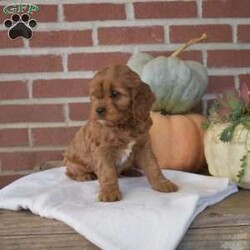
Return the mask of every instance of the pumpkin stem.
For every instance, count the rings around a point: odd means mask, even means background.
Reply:
[[[190,40],[185,44],[181,47],[179,48],[170,55],[170,57],[176,57],[184,50],[188,47],[192,45],[202,41],[208,38],[207,37],[207,36],[204,32],[201,37],[192,39]]]

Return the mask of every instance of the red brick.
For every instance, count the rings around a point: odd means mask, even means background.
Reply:
[[[76,47],[89,46],[93,45],[92,36],[92,31],[90,30],[86,30],[82,31],[59,31],[39,32],[35,32],[31,40],[30,41],[30,46],[33,47]]]
[[[0,132],[0,147],[4,147],[21,146],[27,146],[29,145],[28,130],[26,129],[1,129]]]
[[[43,104],[41,105],[4,105],[0,106],[0,122],[3,123],[29,122],[49,122],[64,121],[63,109],[63,105],[51,104],[52,105],[47,104]]]
[[[208,39],[207,39],[202,42],[231,42],[232,40],[232,29],[230,25],[221,25],[218,24],[214,25],[192,25],[170,26],[170,42],[173,43],[184,43],[190,40],[190,38],[194,38],[199,37],[204,33],[208,34]]]
[[[250,41],[250,25],[239,25],[238,28],[238,42],[244,42],[249,43]]]
[[[24,176],[24,175],[17,174],[14,174],[10,175],[0,175],[0,188],[2,188],[7,185]]]
[[[189,51],[183,51],[178,57],[179,59],[184,60],[192,60],[202,63],[202,55],[201,51],[193,51],[187,50]],[[159,52],[150,52],[148,53],[155,57],[160,56],[164,56],[168,57],[174,52],[172,51],[163,51]]]
[[[37,80],[33,82],[33,97],[40,98],[62,97],[75,97],[88,96],[88,85],[89,79],[54,79],[50,80]]]
[[[117,52],[109,52],[105,53],[81,53],[73,54],[69,55],[68,60],[68,67],[70,71],[85,70],[99,70],[111,64],[126,64],[126,63],[129,58],[131,54],[127,53]]]
[[[70,118],[71,120],[75,120],[79,121],[88,120],[89,118],[90,104],[88,103],[72,103],[69,105],[70,111]]]
[[[234,76],[209,76],[209,83],[206,92],[209,93],[223,93],[230,90],[231,91],[235,90],[234,80]]]
[[[57,13],[57,5],[48,5],[40,4],[36,6],[40,7],[38,12],[33,12],[30,16],[31,19],[35,19],[38,23],[38,26],[40,22],[57,22],[58,18]],[[2,6],[1,5],[0,18],[0,23],[2,23],[5,19],[9,19],[10,18],[12,14],[4,14],[2,10]],[[23,13],[18,13],[21,14]]]
[[[250,90],[250,74],[246,74],[244,75],[240,75],[239,77],[240,79],[240,83],[242,87],[242,84],[246,84],[249,90]],[[248,94],[250,98],[250,93],[248,93]]]
[[[51,72],[62,71],[63,69],[61,56],[50,55],[28,56],[20,56],[11,55],[7,56],[0,56],[0,73],[15,73],[36,72]]]
[[[2,24],[5,20],[10,18],[12,16],[10,15],[4,14],[3,11],[3,6],[0,5],[0,23]]]
[[[65,4],[64,7],[64,12],[65,20],[68,21],[82,21],[111,20],[124,20],[126,17],[124,4],[117,4],[103,3],[99,3],[97,4]]]
[[[153,26],[149,27],[125,27],[103,28],[99,28],[98,31],[98,38],[100,45],[115,44],[137,44],[144,43],[142,44],[163,43],[164,41],[164,36],[163,27],[161,26]]]
[[[206,17],[216,17],[220,18],[225,17],[249,17],[250,15],[250,9],[249,0],[210,0],[208,1],[203,1],[203,16]]]
[[[46,146],[44,145],[51,146],[58,146],[60,145],[67,146],[70,142],[74,135],[79,129],[79,127],[65,127],[61,128],[59,127],[57,128],[41,128],[33,129],[32,132],[33,139],[35,147],[36,146]]]
[[[248,109],[250,106],[250,75],[244,75],[243,80],[241,75],[240,77],[240,85],[239,87],[240,95],[246,105],[248,105]]]
[[[0,48],[19,48],[24,46],[24,41],[23,43],[24,38],[20,38],[13,40],[8,37],[8,31],[6,28],[6,31],[0,31],[0,38],[1,36],[0,43]]]
[[[150,2],[142,2],[134,3],[135,17],[138,19],[146,19],[151,18],[155,19],[168,18],[179,18],[196,17],[197,15],[197,9],[196,2],[194,1],[173,1],[169,2],[159,1],[152,2],[154,1]]]
[[[62,160],[63,158],[63,152],[61,151],[34,151],[32,152],[22,152],[4,153],[0,153],[1,165],[3,171],[10,170],[33,170],[35,166],[43,162],[50,161]]]
[[[49,5],[39,4],[38,7],[39,7],[39,11],[36,13],[34,12],[31,17],[37,20],[39,26],[39,22],[57,22],[58,20],[58,6],[56,5]]]
[[[238,76],[240,77],[240,83],[246,83],[249,87],[250,89],[250,74],[246,74]]]
[[[27,84],[21,81],[2,81],[4,82],[0,82],[0,100],[19,99],[23,99],[28,98],[28,93]]]
[[[249,67],[250,65],[250,50],[220,50],[216,51],[208,51],[208,67]]]

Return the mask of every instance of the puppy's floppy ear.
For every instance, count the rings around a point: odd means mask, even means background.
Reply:
[[[148,85],[140,80],[140,82],[136,87],[132,89],[132,114],[134,119],[138,121],[145,121],[145,122],[150,119],[149,117],[149,113],[151,109],[152,105],[155,100],[155,96]]]

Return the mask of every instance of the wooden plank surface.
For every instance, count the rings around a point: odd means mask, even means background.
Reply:
[[[241,250],[250,250],[250,191],[240,190],[240,192],[229,197],[223,201],[213,206],[208,208],[198,216],[190,227],[177,250],[209,249],[214,250],[220,249]],[[85,238],[63,223],[55,220],[42,218],[34,215],[26,211],[22,211],[16,212],[4,210],[0,210],[0,250],[20,250],[39,249],[43,250],[47,249],[78,250],[82,249],[87,250],[95,250],[99,249],[91,243]]]
[[[214,227],[229,226],[246,225],[250,225],[250,190],[245,190],[241,189],[238,193],[234,194],[227,198],[223,201],[212,206],[208,208],[199,215],[196,219],[191,226],[191,228]]]
[[[50,249],[52,250],[56,249],[69,250],[96,250],[100,249],[96,247],[84,238],[78,234],[74,233],[75,234],[68,234],[36,235],[30,235],[4,236],[0,238],[0,249],[3,250],[46,250]]]

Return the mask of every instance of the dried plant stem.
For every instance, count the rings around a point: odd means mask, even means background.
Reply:
[[[192,39],[190,40],[185,44],[181,47],[179,48],[170,55],[170,57],[176,57],[183,51],[188,47],[192,45],[200,42],[207,39],[207,36],[204,32],[201,37]]]

